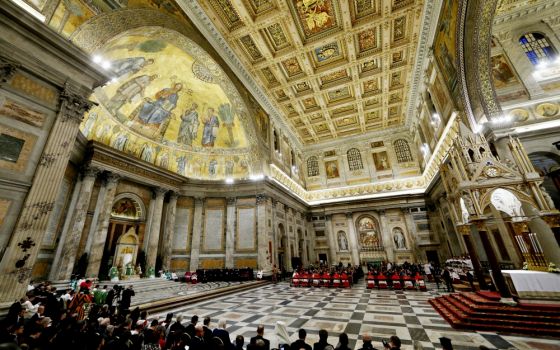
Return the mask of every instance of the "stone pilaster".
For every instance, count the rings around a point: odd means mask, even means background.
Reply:
[[[175,192],[171,192],[168,203],[167,208],[165,220],[164,235],[162,242],[162,263],[165,268],[171,269],[171,260],[175,230],[176,213],[177,205],[178,194]]]
[[[29,191],[19,217],[18,223],[14,230],[11,238],[0,263],[0,302],[12,302],[22,296],[25,292],[50,218],[54,204],[61,186],[72,148],[72,144],[76,137],[83,114],[90,108],[91,103],[82,97],[65,91],[61,95],[61,107],[50,133],[35,173],[32,186]]]
[[[234,252],[236,217],[236,198],[234,197],[227,198],[226,221],[226,230],[225,265],[226,268],[234,268],[234,261],[233,256]]]
[[[334,231],[332,227],[332,215],[325,215],[325,234],[328,240],[329,250],[329,264],[332,265],[337,264],[337,254],[336,256],[337,248],[337,240]]]
[[[53,280],[66,280],[70,278],[77,258],[77,251],[80,243],[94,184],[97,176],[100,172],[99,168],[89,167],[84,170],[82,177],[81,185],[73,214],[71,220],[72,220],[64,241],[59,242],[59,247],[60,251],[55,258],[59,258],[59,262],[54,261],[51,275]]]
[[[109,172],[102,186],[105,187],[105,195],[102,203],[98,207],[99,212],[97,218],[96,228],[91,239],[91,246],[88,258],[88,266],[86,270],[86,277],[98,277],[101,265],[101,262],[103,255],[112,208],[113,202],[120,176]]]
[[[386,216],[384,211],[379,211],[380,225],[380,234],[382,238],[383,242],[383,246],[387,255],[388,261],[395,261],[395,257],[392,238],[390,233],[388,227]]]
[[[358,243],[358,239],[353,219],[353,213],[346,213],[347,222],[348,226],[349,234],[348,233],[349,239],[349,243],[353,265],[360,265],[359,250]]]
[[[204,198],[200,198],[196,197],[194,200],[195,207],[194,205],[193,227],[193,231],[191,245],[191,253],[190,270],[194,271],[198,269],[200,249],[201,238],[203,225],[203,216]]]
[[[260,194],[256,196],[257,214],[257,265],[258,269],[263,270],[267,270],[271,269],[272,256],[273,252],[269,250],[268,243],[269,239],[266,221],[266,210],[267,198],[265,194]],[[270,261],[268,258],[270,253]]]
[[[150,228],[150,232],[149,239],[147,247],[146,256],[146,269],[149,270],[152,268],[155,269],[156,261],[158,252],[158,248],[160,233],[162,219],[163,207],[163,203],[165,195],[168,190],[163,188],[155,188],[153,191],[153,196],[152,201],[154,201],[153,211],[152,216],[152,222]]]

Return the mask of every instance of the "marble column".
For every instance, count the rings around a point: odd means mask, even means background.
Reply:
[[[191,252],[190,271],[194,271],[198,269],[201,238],[203,226],[203,216],[204,198],[194,197],[194,203],[193,230],[191,245]]]
[[[72,224],[74,219],[74,214],[77,202],[82,186],[82,176],[78,176],[78,177],[72,191],[72,196],[69,204],[60,236],[57,242],[56,247],[54,258],[50,268],[48,280],[53,281],[58,279],[57,275],[59,271],[60,261],[62,257],[62,253],[65,247],[64,243],[67,239],[69,228]]]
[[[384,211],[379,211],[380,225],[380,234],[382,238],[383,246],[387,256],[388,261],[395,262],[396,258],[394,252],[394,248],[392,239],[387,222],[386,216]]]
[[[54,261],[51,275],[53,280],[65,280],[70,279],[77,257],[77,252],[83,232],[94,184],[97,176],[100,172],[100,169],[90,166],[84,170],[82,177],[81,185],[73,214],[68,214],[71,219],[71,224],[63,242],[61,239],[58,247],[60,251],[57,250],[57,257],[59,261]]]
[[[29,190],[20,214],[17,225],[14,230],[0,262],[0,302],[13,302],[25,294],[32,270],[38,255],[56,199],[59,193],[71,152],[73,143],[76,138],[83,115],[92,104],[83,97],[64,90],[60,97],[60,110],[52,127],[35,172],[32,186]]]
[[[267,196],[263,194],[256,195],[257,215],[257,268],[261,270],[265,270],[267,271],[271,270],[271,266],[273,251],[269,251],[268,243],[270,239],[268,235],[268,229],[266,223],[266,212]]]
[[[348,233],[349,239],[349,243],[353,265],[360,265],[359,250],[358,243],[358,239],[355,227],[352,213],[346,213],[347,222],[348,226],[349,234]]]
[[[171,258],[172,254],[175,231],[176,214],[178,194],[175,192],[171,192],[169,197],[169,201],[167,207],[165,221],[164,232],[164,236],[162,240],[162,265],[167,268],[171,270]]]
[[[282,203],[281,204],[282,208],[284,212],[284,230],[286,246],[285,247],[285,262],[286,270],[290,272],[295,268],[292,264],[292,259],[291,242],[289,230],[288,219],[288,207]]]
[[[235,238],[236,216],[236,197],[227,197],[226,222],[226,235],[225,258],[225,268],[234,268],[234,261],[233,257],[235,248]]]
[[[488,259],[491,268],[491,272],[495,286],[498,291],[503,298],[511,298],[511,294],[506,284],[505,279],[502,274],[496,254],[491,244],[489,234],[485,227],[478,227],[478,232]]]
[[[334,231],[332,227],[332,215],[325,215],[325,234],[328,240],[329,250],[329,263],[330,265],[334,265],[338,263],[337,260],[337,254],[336,256],[337,248],[336,250],[337,244],[337,239],[336,239]]]
[[[475,247],[470,230],[471,230],[470,225],[465,225],[463,226],[459,226],[457,227],[460,232],[462,236],[467,250],[472,263],[475,276],[479,283],[479,288],[482,290],[487,290],[488,288],[481,265],[479,256]]]
[[[152,202],[153,200],[154,202],[152,217],[152,222],[150,228],[150,232],[149,239],[147,247],[146,256],[146,270],[155,269],[156,261],[158,253],[158,248],[162,218],[163,210],[163,203],[165,195],[168,190],[163,188],[158,187],[153,190]]]
[[[109,172],[102,186],[104,186],[106,191],[102,204],[99,209],[98,218],[95,231],[91,241],[91,246],[88,257],[88,266],[86,270],[86,277],[98,277],[100,269],[106,241],[113,203],[118,183],[120,176]]]

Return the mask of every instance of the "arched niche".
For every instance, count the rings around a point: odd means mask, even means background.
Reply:
[[[138,250],[138,237],[134,228],[130,228],[125,234],[121,235],[117,241],[115,252],[113,260],[113,266],[116,266],[120,268],[129,264],[135,267]]]
[[[393,228],[392,233],[392,237],[395,248],[395,249],[400,250],[406,250],[407,248],[407,242],[405,234],[403,229],[402,228],[397,226]]]
[[[341,230],[337,232],[337,238],[338,250],[342,252],[346,252],[349,251],[348,238],[345,232]]]

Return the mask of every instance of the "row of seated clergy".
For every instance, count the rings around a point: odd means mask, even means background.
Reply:
[[[301,272],[302,273],[295,271],[292,277],[292,285],[298,287],[328,287],[339,288],[337,287],[349,288],[353,283],[353,276],[349,275],[345,272],[340,273],[336,272],[332,273],[324,272],[323,273],[313,272],[315,273]]]
[[[187,271],[184,276],[186,281],[195,283],[198,282],[231,281],[247,281],[252,280],[254,276],[253,273],[254,273],[252,268],[242,268],[240,269],[197,269],[196,272]]]
[[[376,286],[380,289],[385,289],[391,287],[394,289],[403,289],[403,285],[405,289],[415,289],[426,290],[426,286],[424,278],[418,272],[413,276],[410,274],[400,274],[400,275],[395,272],[391,275],[387,276],[382,273],[376,274],[370,270],[366,278],[367,289],[368,287],[370,289]]]

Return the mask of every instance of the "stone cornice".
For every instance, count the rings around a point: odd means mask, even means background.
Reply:
[[[496,15],[493,22],[494,26],[499,26],[506,25],[510,22],[519,20],[520,19],[536,13],[540,13],[560,6],[560,0],[542,0],[530,5],[526,5],[516,9],[499,14]]]
[[[416,58],[415,64],[411,76],[411,86],[409,91],[408,106],[406,116],[405,125],[409,128],[416,114],[416,107],[420,90],[423,86],[423,79],[428,61],[427,58],[435,36],[439,15],[443,1],[441,0],[427,0],[424,5],[423,17],[421,25],[421,30],[417,47]]]
[[[188,16],[197,28],[229,66],[244,85],[251,93],[259,103],[269,114],[274,124],[280,126],[288,137],[293,146],[300,150],[302,149],[302,143],[275,107],[259,84],[253,78],[243,65],[232,49],[197,1],[191,0],[177,0],[177,3]]]

